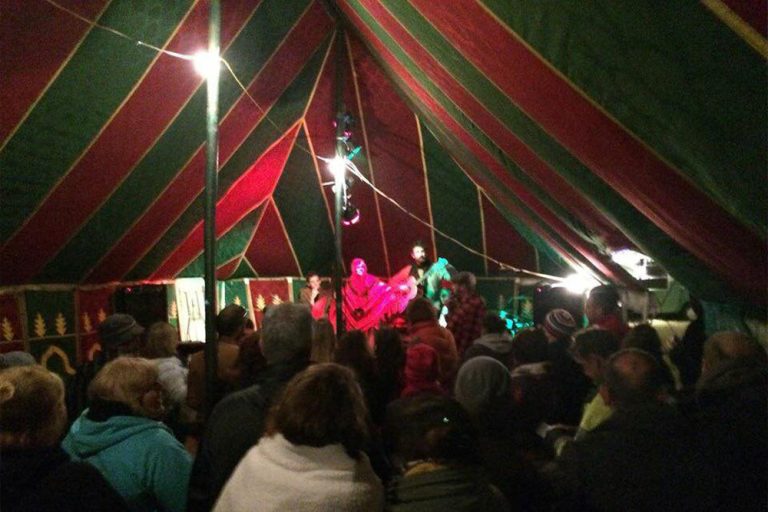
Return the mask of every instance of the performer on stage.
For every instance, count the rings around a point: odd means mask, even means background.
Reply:
[[[427,256],[424,246],[420,241],[417,241],[412,244],[410,255],[412,263],[408,274],[418,282],[422,282],[419,286],[422,296],[423,294],[423,283],[424,276],[429,270],[433,263]]]
[[[308,272],[306,277],[307,285],[301,290],[300,297],[300,302],[308,305],[311,307],[320,297],[320,290],[321,280],[319,275],[315,272]]]
[[[392,277],[392,281],[397,283],[406,282],[412,289],[410,299],[423,296],[430,300],[436,308],[440,308],[440,299],[439,295],[442,281],[450,281],[456,270],[445,258],[440,258],[434,263],[427,257],[424,245],[418,241],[412,245],[410,254],[412,261],[411,265],[405,267]]]
[[[391,286],[375,276],[368,273],[365,261],[359,258],[352,260],[352,272],[343,289],[343,309],[347,330],[358,330],[367,331],[377,326],[388,316],[402,311],[407,303],[407,300],[402,300],[407,294],[408,288],[400,285]]]

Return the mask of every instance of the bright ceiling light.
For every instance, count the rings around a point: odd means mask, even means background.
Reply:
[[[219,57],[206,51],[200,51],[194,55],[193,60],[195,70],[202,76],[207,79],[213,79],[218,76],[220,68],[220,61]]]
[[[641,280],[648,279],[647,266],[654,261],[649,256],[630,249],[623,249],[611,253],[611,259],[630,273],[634,277]]]
[[[602,284],[589,274],[583,273],[576,273],[568,276],[560,283],[553,287],[564,287],[570,292],[576,294],[583,294],[589,290]]]
[[[328,167],[334,177],[336,182],[339,183],[344,180],[344,176],[346,165],[346,159],[340,156],[336,156],[328,162]]]

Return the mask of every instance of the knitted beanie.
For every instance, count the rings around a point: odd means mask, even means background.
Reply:
[[[565,336],[571,336],[577,327],[572,315],[566,309],[553,309],[546,315],[544,325],[545,329],[553,336],[559,338]]]

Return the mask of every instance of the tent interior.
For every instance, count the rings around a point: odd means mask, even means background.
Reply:
[[[351,169],[346,179],[350,214],[356,207],[360,221],[342,228],[343,262],[363,257],[373,275],[391,276],[408,263],[411,243],[420,239],[431,258],[446,257],[456,268],[477,274],[492,306],[530,317],[533,297],[543,284],[558,285],[571,273],[642,294],[653,288],[657,311],[678,310],[691,294],[706,306],[708,329],[747,326],[765,338],[768,127],[766,2],[727,0],[692,2],[547,2],[493,0],[403,0],[228,0],[221,2],[216,257],[220,301],[241,300],[254,315],[268,303],[291,299],[309,270],[330,277],[335,262],[333,177],[326,164],[336,151],[338,120]],[[206,154],[206,80],[194,68],[192,56],[208,48],[209,4],[207,0],[6,0],[0,14],[0,245],[0,352],[22,348],[66,371],[93,353],[98,319],[154,293],[168,318],[179,322],[179,283],[202,276]]]

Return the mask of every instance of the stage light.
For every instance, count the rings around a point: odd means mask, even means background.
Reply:
[[[350,203],[346,203],[348,204],[343,208],[342,213],[342,221],[343,225],[347,226],[357,224],[360,219],[360,213],[359,209]]]
[[[576,273],[568,276],[560,283],[553,285],[553,287],[564,287],[570,292],[576,294],[582,294],[595,287],[600,285],[600,282],[590,275],[585,273]]]
[[[195,69],[200,75],[209,80],[214,79],[218,76],[220,69],[220,60],[218,56],[213,55],[206,51],[200,51],[193,56],[193,62]]]
[[[336,156],[328,162],[328,168],[331,172],[337,184],[343,181],[345,172],[346,164],[346,159],[340,156]]]

